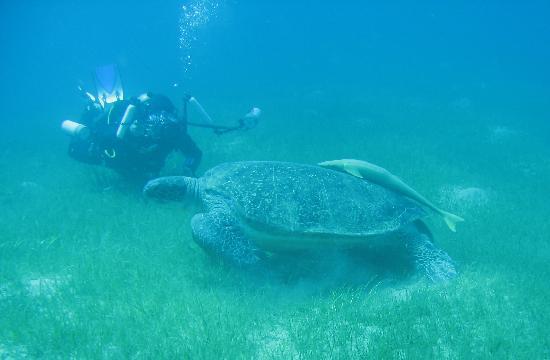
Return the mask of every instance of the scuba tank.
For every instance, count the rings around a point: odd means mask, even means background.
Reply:
[[[69,135],[75,137],[77,137],[82,140],[87,140],[90,136],[90,129],[86,126],[82,124],[70,120],[66,120],[62,122],[61,127],[64,132]]]
[[[116,135],[117,138],[123,140],[127,131],[127,130],[132,123],[133,122],[136,109],[135,105],[131,104],[127,106],[120,123],[117,130]]]

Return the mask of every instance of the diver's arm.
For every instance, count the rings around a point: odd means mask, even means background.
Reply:
[[[98,165],[102,163],[101,153],[98,149],[97,145],[93,142],[89,140],[73,139],[69,145],[68,152],[69,156],[76,160],[84,163]]]
[[[187,132],[182,130],[178,137],[177,149],[185,156],[185,158],[183,166],[191,170],[194,174],[199,165],[202,158],[202,152]]]

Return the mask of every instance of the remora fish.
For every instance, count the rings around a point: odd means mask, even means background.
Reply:
[[[440,209],[415,190],[402,181],[400,178],[394,175],[387,170],[377,165],[365,161],[353,159],[343,159],[339,160],[335,160],[322,162],[317,165],[346,172],[354,176],[368,180],[383,186],[389,189],[400,193],[408,197],[429,208],[442,217],[448,227],[451,231],[456,232],[456,223],[464,221],[464,219],[458,216]]]

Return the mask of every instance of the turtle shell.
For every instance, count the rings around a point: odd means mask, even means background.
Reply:
[[[379,185],[347,174],[317,166],[283,162],[265,161],[246,161],[221,164],[207,171],[203,177],[203,199],[208,207],[209,200],[223,199],[239,219],[254,228],[286,233],[307,234],[330,234],[348,236],[368,236],[389,233],[426,215],[425,211],[414,201]]]

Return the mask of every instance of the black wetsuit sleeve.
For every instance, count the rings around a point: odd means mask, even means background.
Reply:
[[[96,144],[89,140],[73,139],[69,145],[68,152],[69,156],[78,161],[85,163],[98,165],[102,163],[102,158],[101,153],[99,149]]]
[[[185,157],[184,167],[185,166],[190,169],[194,172],[198,167],[202,158],[202,152],[187,132],[185,127],[181,126],[176,142],[176,149],[180,151]]]

